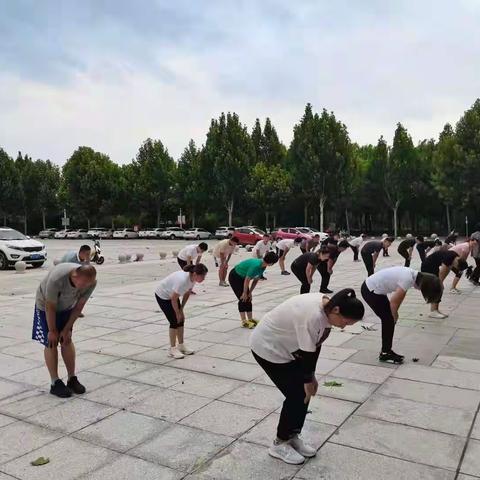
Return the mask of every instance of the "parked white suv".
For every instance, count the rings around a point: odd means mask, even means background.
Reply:
[[[37,268],[41,267],[46,260],[47,256],[45,245],[38,241],[29,238],[17,231],[10,228],[0,228],[0,270],[4,270],[13,265],[18,261],[23,261]]]
[[[178,227],[170,227],[165,231],[161,234],[161,238],[174,240],[175,239],[183,239],[183,238],[185,231],[182,229]]]
[[[113,232],[113,238],[137,238],[139,237],[138,232],[134,231],[134,229],[130,228],[125,228],[121,230],[117,230]]]
[[[185,231],[183,238],[186,240],[194,239],[198,240],[203,239],[209,239],[213,237],[213,235],[209,232],[204,229],[200,228],[194,228]]]

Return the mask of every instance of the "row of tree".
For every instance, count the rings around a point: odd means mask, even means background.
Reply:
[[[118,226],[137,224],[158,226],[175,218],[180,208],[187,213],[187,223],[212,229],[220,223],[237,224],[253,223],[269,227],[282,223],[311,225],[323,230],[328,226],[368,232],[393,231],[397,236],[398,230],[418,232],[445,231],[460,225],[467,214],[477,222],[480,208],[480,99],[453,126],[446,124],[438,140],[423,140],[416,146],[404,125],[397,125],[391,147],[381,136],[376,145],[359,145],[350,141],[346,126],[330,112],[315,113],[309,103],[296,127],[288,150],[282,143],[268,117],[263,126],[257,118],[251,134],[235,113],[224,114],[211,121],[205,144],[200,148],[191,140],[178,161],[174,160],[160,140],[146,139],[130,164],[118,165],[106,155],[84,146],[77,148],[61,169],[47,160],[35,160],[21,153],[13,160],[0,148],[0,212],[4,224],[24,224],[25,231],[48,225],[59,227],[62,209],[67,209],[74,224],[79,227],[111,223]]]

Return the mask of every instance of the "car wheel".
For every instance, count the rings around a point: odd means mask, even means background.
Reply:
[[[128,235],[125,235],[124,238],[127,239],[128,239]]]
[[[199,236],[201,235],[197,235],[196,238],[196,240],[200,240],[201,237]]]
[[[37,263],[31,264],[33,268],[41,268],[44,264],[44,262],[41,262]]]
[[[214,236],[210,234],[208,237],[209,240],[214,238]]]
[[[8,262],[6,257],[4,253],[2,252],[0,252],[0,270],[6,270],[8,267]]]
[[[170,237],[171,240],[175,240],[175,235],[172,234]]]

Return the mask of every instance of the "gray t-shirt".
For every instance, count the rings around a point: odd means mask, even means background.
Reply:
[[[78,289],[71,284],[69,274],[80,266],[75,263],[62,263],[53,268],[42,281],[39,286],[36,293],[36,306],[39,310],[46,311],[46,301],[50,301],[56,303],[56,311],[62,311],[69,310],[75,306],[80,299],[88,299],[96,287],[96,283],[85,289]]]
[[[78,252],[76,251],[69,251],[61,258],[60,263],[73,263],[80,264],[87,263],[81,261],[78,256]]]

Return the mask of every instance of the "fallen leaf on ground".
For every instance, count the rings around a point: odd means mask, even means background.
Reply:
[[[323,385],[327,387],[342,387],[343,385],[343,384],[336,381],[327,381],[329,382],[324,382],[324,384]]]
[[[32,466],[41,466],[49,463],[50,462],[49,458],[41,457],[40,457],[35,460],[31,462],[30,462]]]

